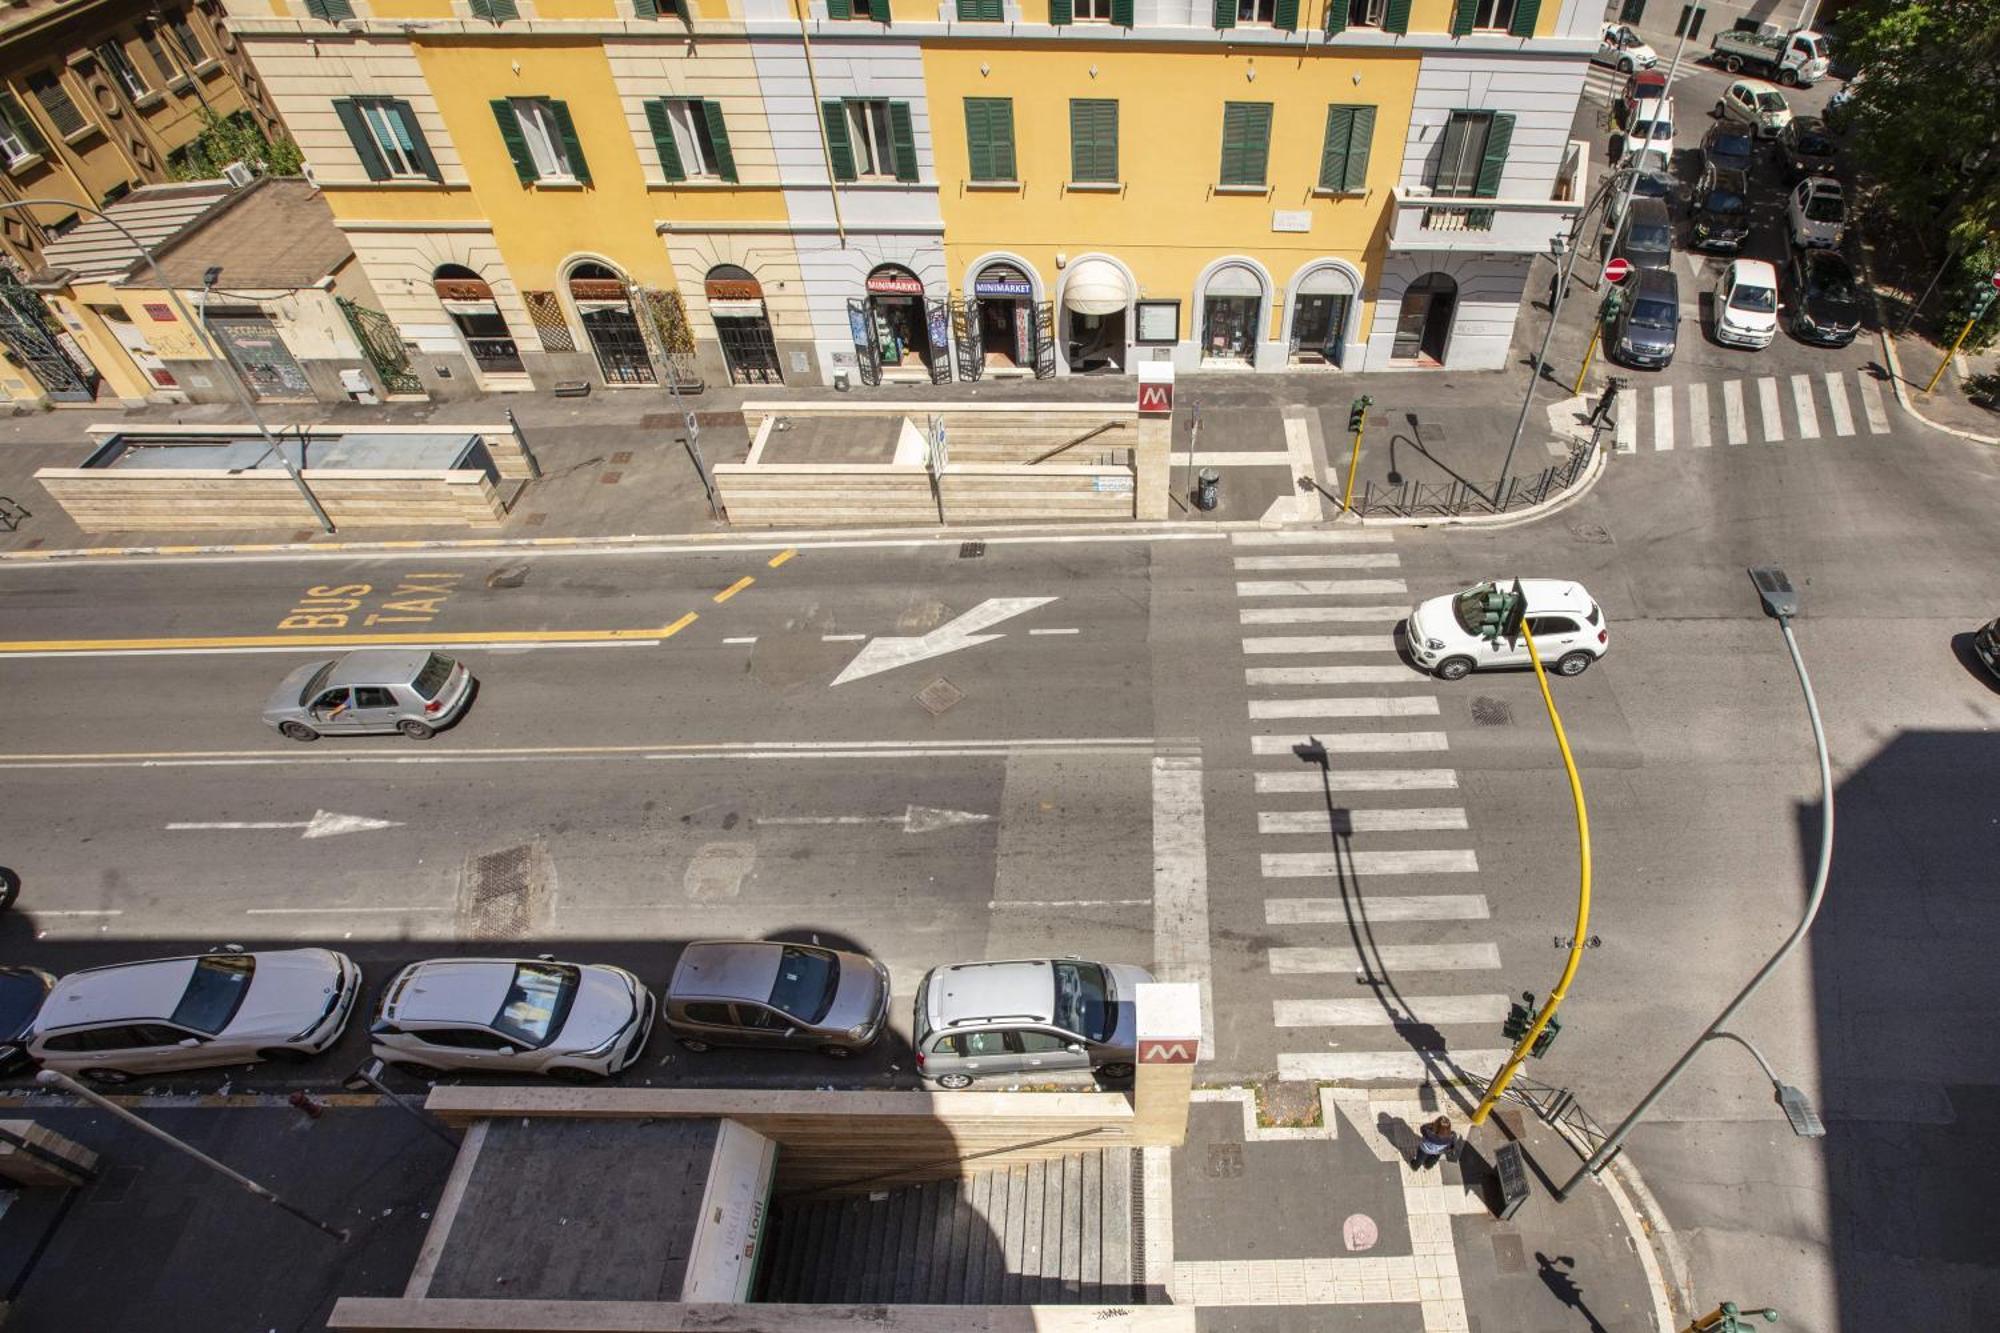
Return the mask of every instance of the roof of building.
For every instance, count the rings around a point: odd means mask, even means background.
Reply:
[[[44,251],[50,276],[74,283],[107,282],[136,287],[157,287],[149,267],[110,223],[116,222],[153,250],[170,284],[184,290],[200,290],[207,269],[221,267],[218,290],[265,290],[309,287],[339,269],[353,254],[319,191],[303,178],[266,178],[238,190],[222,180],[142,187],[106,209],[111,222],[93,216]]]
[[[186,229],[235,191],[228,183],[220,180],[141,187],[104,210],[111,221],[92,215],[72,231],[47,247],[43,256],[50,273],[62,273],[72,282],[95,282],[118,279],[142,264],[129,242],[111,223],[124,227],[141,244],[155,248]]]

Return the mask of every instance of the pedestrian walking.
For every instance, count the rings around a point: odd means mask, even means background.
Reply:
[[[1434,1121],[1426,1123],[1421,1127],[1417,1157],[1412,1164],[1415,1169],[1424,1170],[1435,1164],[1453,1152],[1458,1145],[1458,1138],[1448,1117],[1441,1115]]]

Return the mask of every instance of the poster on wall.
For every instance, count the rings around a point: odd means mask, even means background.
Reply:
[[[1143,344],[1171,344],[1179,341],[1179,324],[1180,304],[1179,300],[1142,300],[1136,303],[1136,342]]]

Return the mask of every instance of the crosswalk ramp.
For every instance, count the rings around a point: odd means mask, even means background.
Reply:
[[[1616,453],[1657,453],[1782,443],[1809,443],[1887,435],[1891,428],[1883,384],[1866,370],[1783,374],[1709,383],[1639,385],[1614,405]]]
[[[1230,554],[1238,603],[1259,872],[1267,936],[1262,966],[1272,986],[1271,1019],[1281,1079],[1413,1082],[1489,1075],[1506,1053],[1491,1048],[1507,1010],[1490,905],[1478,888],[1480,870],[1471,818],[1462,802],[1435,681],[1401,660],[1395,633],[1410,604],[1390,532],[1339,529],[1233,533]]]

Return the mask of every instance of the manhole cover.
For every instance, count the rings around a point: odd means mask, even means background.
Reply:
[[[534,930],[547,883],[545,856],[538,844],[528,843],[490,853],[468,857],[462,877],[458,908],[460,931],[474,940],[517,940],[527,938]]]
[[[687,897],[694,901],[711,901],[736,899],[742,882],[755,861],[755,846],[749,842],[718,842],[704,845],[694,855],[684,876],[684,887]]]
[[[484,584],[490,589],[512,589],[521,587],[525,582],[530,568],[525,562],[493,570],[487,577]]]
[[[1610,544],[1612,539],[1609,533],[1602,525],[1594,523],[1579,523],[1570,525],[1570,532],[1579,540],[1596,544]]]
[[[986,543],[982,541],[964,541],[961,545],[959,554],[960,558],[975,558],[982,557],[986,552]]]
[[[940,677],[922,688],[914,697],[932,716],[939,716],[960,702],[964,696],[962,692],[945,678]]]
[[[1510,703],[1498,698],[1479,696],[1472,701],[1471,714],[1476,726],[1502,726],[1511,725],[1513,717]]]
[[[1519,1273],[1526,1270],[1523,1238],[1518,1234],[1501,1233],[1492,1235],[1497,1271],[1506,1274]]]
[[[1205,1174],[1210,1179],[1228,1179],[1241,1178],[1245,1169],[1243,1146],[1238,1143],[1212,1143],[1207,1146]]]

